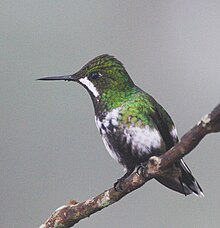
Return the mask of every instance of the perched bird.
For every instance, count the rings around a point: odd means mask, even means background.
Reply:
[[[112,56],[104,54],[97,57],[89,62],[76,73],[64,76],[56,76],[40,78],[39,80],[58,80],[75,81],[82,85],[89,93],[93,102],[95,113],[95,121],[105,146],[110,155],[119,163],[124,166],[126,172],[124,176],[118,180],[119,184],[126,178],[134,172],[135,168],[142,166],[146,163],[151,156],[158,156],[164,153],[172,147],[178,142],[178,138],[176,129],[172,120],[168,114],[163,108],[154,98],[135,85],[121,62]],[[179,169],[179,176],[162,176],[154,178],[167,187],[173,190],[186,195],[193,193],[198,196],[203,196],[203,192],[197,181],[196,181],[186,163],[182,159],[177,161],[171,169]]]

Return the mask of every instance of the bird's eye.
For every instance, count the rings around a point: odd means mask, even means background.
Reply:
[[[95,79],[99,78],[101,75],[102,77],[101,73],[97,72],[94,72],[90,73],[89,77],[94,80]]]

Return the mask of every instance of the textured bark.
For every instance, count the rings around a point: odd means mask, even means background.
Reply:
[[[122,183],[122,187],[123,191],[116,191],[113,187],[96,196],[83,202],[79,203],[73,200],[62,206],[55,211],[39,228],[53,228],[51,227],[59,228],[63,227],[64,228],[71,227],[82,219],[88,217],[96,212],[105,208],[116,202],[129,193],[137,189],[154,177],[158,175],[164,175],[169,167],[179,159],[190,153],[207,134],[216,132],[220,132],[220,103],[212,112],[206,115],[188,132],[181,138],[180,142],[164,154],[159,157],[154,156],[150,158],[148,163],[144,171],[144,176],[134,173],[130,176]]]

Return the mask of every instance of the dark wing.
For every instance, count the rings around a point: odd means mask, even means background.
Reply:
[[[173,190],[181,193],[187,195],[193,193],[199,196],[203,196],[203,194],[202,190],[200,186],[193,176],[190,170],[184,161],[181,159],[175,163],[175,166],[181,170],[181,175],[179,178],[175,177],[157,177],[156,180],[160,182],[160,183]],[[168,150],[174,146],[178,141],[178,137],[174,133],[176,132],[172,130],[176,129],[175,128],[174,124],[171,118],[167,112],[152,98],[152,103],[153,101],[155,109],[154,111],[151,115],[151,117],[156,125],[164,141],[166,146],[166,150]]]
[[[178,136],[172,133],[174,131],[175,127],[173,122],[170,116],[169,115],[161,105],[159,105],[152,97],[152,103],[154,103],[154,112],[151,113],[151,118],[152,118],[160,133],[163,139],[166,146],[166,150],[168,150],[174,146],[178,141]]]

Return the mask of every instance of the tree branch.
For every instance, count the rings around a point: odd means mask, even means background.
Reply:
[[[210,133],[219,132],[220,130],[220,103],[211,113],[204,116],[190,131],[186,133],[176,145],[164,154],[158,157],[154,156],[150,158],[146,167],[144,170],[144,176],[134,173],[130,176],[122,183],[122,187],[123,191],[116,191],[113,187],[94,197],[83,202],[79,203],[73,200],[62,206],[55,211],[39,228],[65,228],[70,227],[77,223],[82,219],[88,217],[96,212],[105,208],[116,202],[129,193],[139,188],[155,176],[164,174],[169,167],[177,161],[192,151],[205,136]]]

